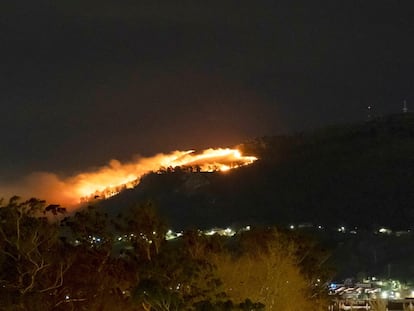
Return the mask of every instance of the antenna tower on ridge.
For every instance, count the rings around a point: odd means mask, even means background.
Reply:
[[[407,103],[405,99],[403,102],[403,110],[402,108],[403,113],[407,113],[408,112]]]

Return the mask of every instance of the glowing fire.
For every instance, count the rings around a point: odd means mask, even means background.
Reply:
[[[98,198],[106,198],[119,193],[122,189],[135,187],[139,182],[142,176],[150,172],[175,171],[178,166],[182,170],[196,172],[226,171],[253,163],[258,158],[251,156],[243,156],[238,149],[219,148],[221,149],[208,149],[201,152],[187,151],[176,151],[169,154],[159,154],[152,157],[142,158],[126,163],[122,163],[117,160],[111,160],[109,164],[96,170],[77,174],[67,178],[62,178],[53,173],[45,172],[36,172],[27,176],[17,184],[0,185],[0,197],[10,197],[17,194],[25,198],[35,197],[47,200],[50,203],[62,204],[66,207],[75,207],[82,201]]]
[[[195,154],[194,151],[187,151],[180,157],[171,161],[168,166],[194,166],[199,167],[201,171],[208,172],[217,171],[219,170],[224,171],[253,163],[258,158],[251,156],[242,156],[239,150],[235,149],[231,149],[227,148],[225,149],[219,148],[221,149],[208,149],[199,154]]]
[[[158,155],[151,158],[140,159],[134,163],[121,164],[118,160],[113,160],[106,166],[95,172],[86,173],[80,174],[74,177],[75,183],[74,191],[77,198],[84,198],[89,199],[92,197],[106,198],[114,195],[124,188],[132,188],[137,185],[141,176],[152,171],[158,171],[162,168],[189,167],[201,172],[224,171],[253,163],[258,158],[251,156],[243,156],[238,149],[221,149],[207,149],[200,153],[196,153],[192,150],[188,151],[176,151],[168,155]]]

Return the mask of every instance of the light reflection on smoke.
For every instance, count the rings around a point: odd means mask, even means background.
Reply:
[[[122,188],[131,188],[137,185],[141,177],[147,173],[160,170],[161,168],[190,167],[197,171],[205,172],[212,171],[227,171],[231,169],[253,163],[258,158],[250,156],[243,156],[238,149],[221,148],[217,149],[207,149],[199,153],[192,151],[175,151],[169,154],[159,154],[152,157],[142,158],[132,162],[122,163],[117,160],[112,160],[106,165],[96,170],[84,172],[67,178],[61,178],[54,173],[44,172],[39,172],[33,173],[23,179],[23,181],[17,185],[0,186],[0,198],[3,197],[7,198],[16,194],[25,198],[34,197],[45,199],[50,203],[56,203],[68,207],[72,207],[77,205],[83,200],[97,197],[104,198],[117,194]]]

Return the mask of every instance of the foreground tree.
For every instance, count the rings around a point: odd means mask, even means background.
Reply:
[[[274,230],[253,230],[234,237],[207,236],[196,230],[188,230],[181,238],[165,242],[165,225],[152,206],[147,204],[134,206],[129,213],[114,220],[97,208],[88,207],[60,221],[59,217],[65,210],[55,205],[46,206],[45,202],[34,199],[22,202],[15,196],[4,206],[0,201],[0,310],[115,310],[156,311],[201,310],[205,311],[236,310],[280,310],[289,311],[317,309],[310,284],[320,272],[319,266],[314,270],[315,263],[322,265],[323,261],[314,259],[326,257],[315,255],[314,246],[307,243],[302,244]]]
[[[309,237],[298,234],[294,232],[289,232],[289,238],[296,246],[296,250],[295,255],[302,275],[304,276],[308,283],[308,287],[312,288],[311,298],[313,301],[320,300],[325,300],[329,299],[326,289],[335,274],[333,269],[327,262],[331,255],[330,251],[320,245],[316,240]]]
[[[47,217],[52,217],[65,212],[57,205],[46,206],[44,200],[32,199],[23,202],[17,197],[12,197],[6,205],[0,204],[0,300],[3,308],[7,310],[20,309],[24,310],[35,309],[41,309],[40,305],[46,307],[49,301],[53,304],[54,299],[61,294],[58,290],[63,286],[64,276],[71,263],[65,258],[65,251],[63,243],[59,240],[59,227],[58,222],[51,222]]]
[[[216,274],[215,268],[205,255],[207,249],[208,239],[194,231],[185,232],[182,239],[169,242],[163,246],[160,253],[144,266],[140,273],[140,280],[138,285],[134,292],[134,298],[138,302],[147,310],[214,310],[205,308],[206,303],[214,307],[225,299],[225,295],[221,287],[221,283]]]
[[[137,261],[151,261],[155,255],[157,256],[163,243],[165,242],[166,226],[165,222],[159,216],[152,202],[147,202],[143,204],[137,204],[129,208],[125,215],[118,215],[117,219],[114,223],[116,232],[121,235],[128,238],[129,242],[128,244],[132,247],[132,252],[125,249],[126,253]]]
[[[248,298],[254,301],[262,303],[269,310],[299,311],[304,310],[319,310],[323,307],[314,300],[311,300],[312,288],[301,269],[297,255],[297,245],[275,230],[258,230],[243,234],[239,242],[239,247],[234,251],[213,256],[212,259],[217,268],[217,273],[222,282],[227,295],[235,302],[239,303]]]
[[[66,237],[66,245],[73,263],[68,272],[63,286],[66,299],[57,303],[62,308],[71,308],[83,310],[130,310],[131,305],[128,293],[131,287],[136,284],[137,276],[134,266],[130,266],[114,250],[115,235],[107,215],[95,207],[90,206],[61,221]]]

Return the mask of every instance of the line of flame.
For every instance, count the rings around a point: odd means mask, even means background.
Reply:
[[[249,165],[258,159],[253,156],[243,156],[238,149],[222,148],[215,149],[211,148],[198,153],[193,150],[181,151],[176,151],[167,155],[158,155],[151,158],[147,158],[141,159],[134,163],[121,164],[118,160],[113,160],[106,166],[95,172],[85,173],[80,174],[74,177],[75,183],[75,193],[78,198],[89,199],[93,197],[107,198],[116,194],[123,188],[131,188],[135,186],[139,183],[139,179],[145,174],[152,171],[157,171],[161,168],[191,166],[197,167],[201,172],[226,171],[242,166]]]
[[[124,188],[131,188],[136,186],[144,174],[160,171],[161,168],[168,169],[179,167],[191,167],[195,171],[207,172],[216,171],[227,171],[235,168],[253,163],[258,158],[250,156],[243,156],[239,150],[227,148],[207,149],[201,152],[195,152],[194,150],[176,151],[169,154],[159,154],[152,157],[142,158],[132,162],[122,163],[117,160],[112,160],[106,165],[93,171],[88,171],[65,178],[61,178],[56,174],[49,172],[35,172],[28,175],[15,184],[0,185],[0,197],[18,195],[24,198],[36,197],[44,199],[53,204],[60,204],[71,209],[77,206],[83,200],[88,200],[97,196],[104,198],[115,195]]]

